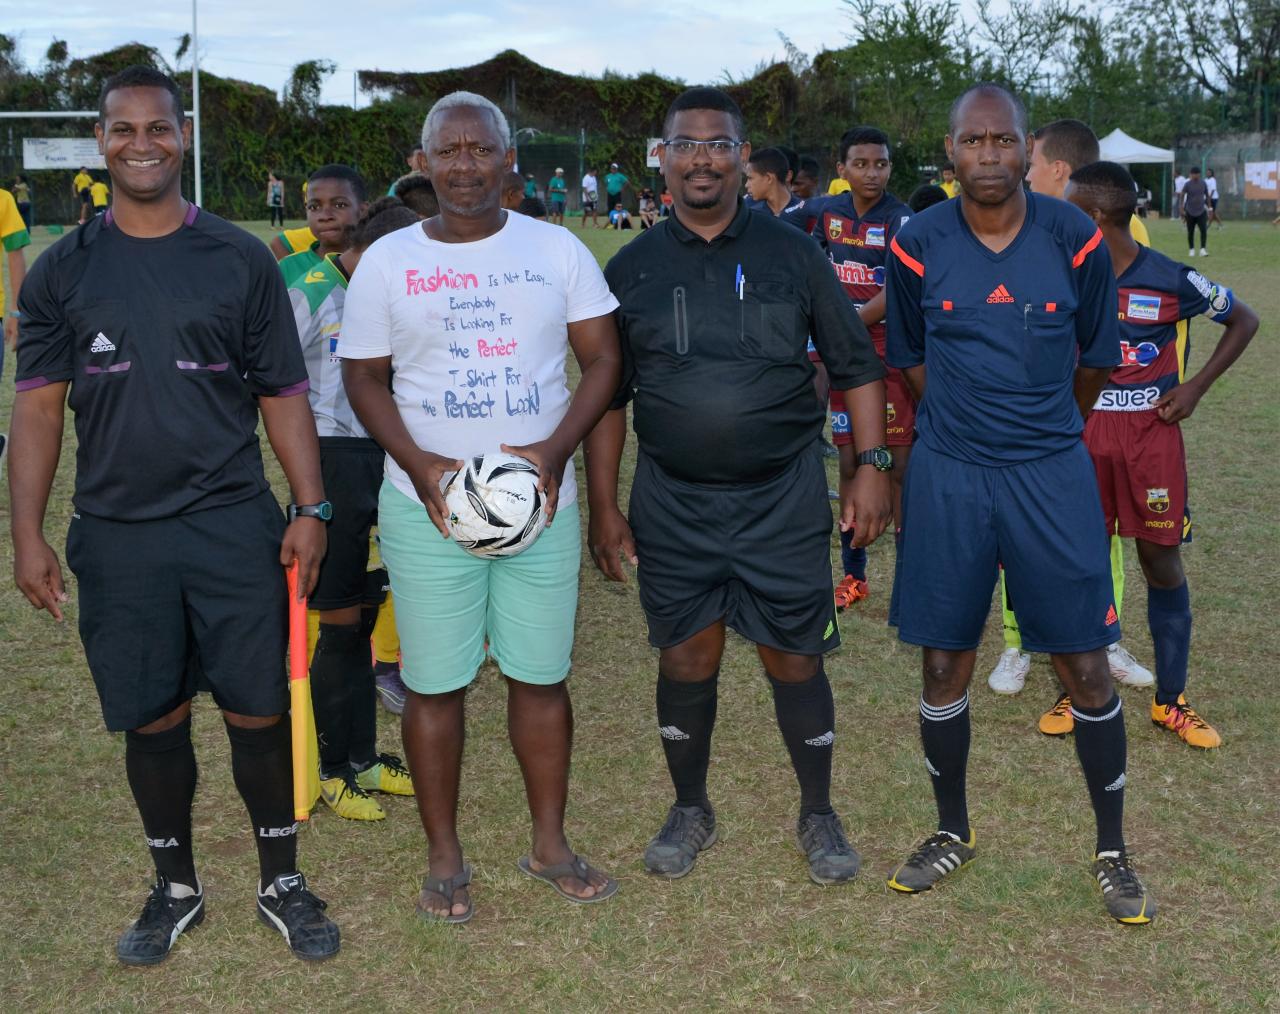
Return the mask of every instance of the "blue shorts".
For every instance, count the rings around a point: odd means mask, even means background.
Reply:
[[[423,507],[384,480],[379,499],[379,542],[394,598],[402,661],[402,680],[410,689],[423,694],[444,694],[470,684],[485,656],[485,648],[506,677],[525,683],[547,685],[558,683],[568,676],[574,635],[580,551],[580,528],[576,502],[561,509],[532,546],[518,556],[489,559],[472,556],[438,532]]]
[[[1003,565],[1011,602],[1016,609],[1025,651],[1046,653],[1079,653],[1117,642],[1121,635],[1114,602],[1108,539],[1091,459],[1083,443],[1043,458],[998,468],[972,464],[940,454],[922,442],[916,442],[904,480],[902,537],[898,549],[891,618],[904,642],[949,650],[969,650],[978,646],[989,613],[999,566]]]

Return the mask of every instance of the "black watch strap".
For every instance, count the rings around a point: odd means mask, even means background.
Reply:
[[[333,518],[333,508],[331,502],[325,500],[315,504],[300,505],[290,503],[288,510],[288,519],[290,523],[298,517],[312,518],[327,522]]]

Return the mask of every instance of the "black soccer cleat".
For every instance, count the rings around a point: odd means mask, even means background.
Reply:
[[[1155,917],[1157,908],[1154,900],[1148,893],[1134,870],[1126,853],[1118,851],[1098,852],[1092,867],[1096,879],[1103,893],[1104,902],[1110,916],[1123,924],[1140,925],[1150,923]]]
[[[323,914],[327,904],[307,889],[305,878],[299,871],[278,875],[268,889],[275,894],[258,893],[257,904],[259,920],[282,933],[295,956],[307,960],[323,960],[336,954],[340,946],[340,932],[338,926]]]
[[[971,862],[976,854],[975,844],[976,838],[971,829],[969,841],[964,843],[956,834],[940,830],[929,837],[898,867],[893,871],[888,880],[888,887],[903,893],[917,893],[929,890],[940,880]]]
[[[157,883],[153,886],[139,918],[119,938],[116,949],[118,959],[124,964],[137,966],[158,964],[167,957],[178,937],[187,929],[199,924],[204,918],[204,894],[197,881],[197,894],[175,899],[169,892],[171,883],[164,875],[158,875]]]

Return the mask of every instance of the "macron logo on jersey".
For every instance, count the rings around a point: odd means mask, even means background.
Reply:
[[[94,353],[113,352],[117,350],[116,345],[100,331],[99,331],[91,343],[90,352]]]
[[[1015,300],[1004,285],[1000,284],[989,295],[985,301],[989,304],[1001,304],[1014,303]]]

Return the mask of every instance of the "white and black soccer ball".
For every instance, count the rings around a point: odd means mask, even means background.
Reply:
[[[444,490],[450,534],[460,547],[474,555],[482,557],[506,557],[518,555],[533,544],[546,526],[545,499],[537,487],[539,476],[536,467],[526,459],[504,452],[496,451],[472,457],[450,480]]]

